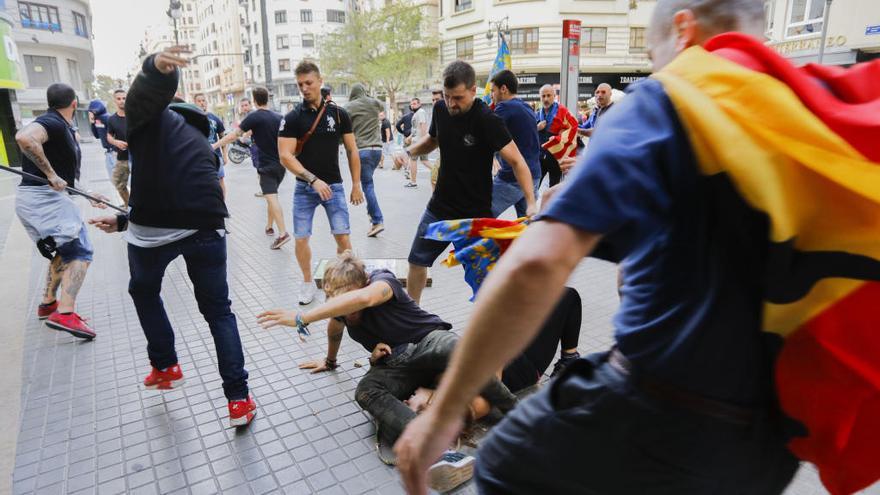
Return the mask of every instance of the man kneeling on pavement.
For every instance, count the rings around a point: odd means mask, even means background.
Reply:
[[[367,273],[363,262],[347,251],[325,269],[324,284],[327,302],[307,312],[277,309],[259,314],[259,323],[265,328],[282,325],[303,329],[313,322],[328,319],[328,353],[324,361],[304,363],[299,368],[312,369],[314,373],[337,369],[337,357],[345,327],[351,337],[370,352],[370,369],[357,386],[355,397],[358,403],[376,419],[381,440],[393,444],[419,409],[408,400],[422,388],[435,388],[460,337],[451,331],[452,325],[418,306],[392,272],[382,269]],[[492,379],[470,409],[470,419],[476,419],[489,411],[486,402],[504,413],[513,408],[517,399],[512,393],[535,384],[548,366],[561,342],[562,353],[554,369],[554,375],[579,356],[576,349],[580,325],[581,302],[576,290],[569,288],[540,334],[526,351],[506,367],[498,378]],[[449,451],[432,471],[432,486],[439,491],[448,490],[470,478],[473,467],[473,458]]]

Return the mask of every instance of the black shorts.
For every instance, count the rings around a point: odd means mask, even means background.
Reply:
[[[268,168],[258,170],[260,188],[263,194],[277,194],[280,183],[283,181],[287,170],[283,168]]]

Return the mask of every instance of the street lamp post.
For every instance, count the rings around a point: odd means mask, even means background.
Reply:
[[[821,40],[818,53],[817,61],[820,65],[823,63],[824,53],[825,51],[828,26],[829,19],[830,15],[831,5],[833,0],[825,0],[825,4],[826,3],[824,12],[822,29],[821,34]]]
[[[502,35],[506,35],[509,34],[509,18],[510,17],[506,16],[498,21],[489,21],[489,30],[487,30],[486,35],[487,40],[491,41],[496,33],[498,34],[498,40],[499,46],[501,41]]]
[[[175,46],[180,46],[178,26],[178,21],[183,15],[182,3],[178,0],[170,0],[169,8],[166,12],[169,18],[171,18],[173,22],[174,37],[175,41]],[[181,69],[180,74],[180,81],[184,98],[185,100],[187,97],[186,85],[184,79],[183,71]]]

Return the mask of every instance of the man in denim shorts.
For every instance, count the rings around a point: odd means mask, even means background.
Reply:
[[[294,230],[296,259],[303,274],[303,281],[299,293],[299,304],[306,305],[313,301],[316,291],[311,269],[311,251],[309,243],[315,209],[320,205],[324,207],[332,232],[337,244],[337,254],[351,248],[349,215],[339,165],[338,145],[341,138],[345,147],[352,180],[351,204],[356,205],[363,203],[364,199],[360,181],[360,159],[353,132],[351,119],[347,112],[331,102],[325,102],[321,94],[322,81],[319,69],[313,62],[302,61],[295,70],[298,85],[304,101],[284,117],[278,135],[278,150],[282,165],[297,177],[293,201]]]

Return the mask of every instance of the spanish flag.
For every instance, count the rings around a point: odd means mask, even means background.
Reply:
[[[806,435],[793,438],[788,446],[797,456],[816,465],[824,485],[834,494],[854,493],[880,479],[880,325],[876,311],[880,311],[880,87],[880,62],[844,69],[813,66],[798,70],[755,38],[729,33],[711,39],[704,47],[689,48],[654,76],[663,84],[691,141],[702,175],[726,174],[748,206],[766,215],[769,221],[768,266],[757,268],[765,280],[763,330],[784,336],[784,343],[776,363],[775,380],[782,411],[805,426]]]

